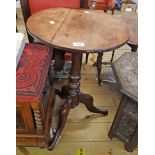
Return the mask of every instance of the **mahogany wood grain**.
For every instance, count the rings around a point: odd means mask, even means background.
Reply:
[[[38,11],[44,10],[44,9],[60,7],[69,8],[88,8],[88,0],[73,0],[75,1],[69,0],[35,0],[20,0],[21,7],[24,19],[25,25],[26,23],[28,18],[34,13]],[[64,64],[64,55],[65,51],[63,52],[58,49],[54,49],[53,50],[54,54],[52,59],[54,59],[54,67],[55,71],[58,71],[62,69]],[[39,39],[39,43],[38,40],[31,36],[31,33],[27,33],[29,32],[26,30],[29,42],[32,43],[36,43],[47,44],[49,43],[47,42],[51,40],[46,40]],[[47,39],[45,35],[49,36],[46,33],[42,35]],[[57,52],[55,52],[55,50],[57,50]],[[45,30],[44,27],[43,29]],[[61,53],[61,55],[59,54],[60,53]],[[16,30],[17,32],[17,29]],[[59,51],[59,53],[58,52]]]
[[[25,24],[26,24],[27,20],[33,13],[31,11],[32,0],[31,1],[31,2],[28,0],[20,0],[21,7],[24,20]],[[36,9],[39,10],[43,10],[43,9],[45,5],[47,6],[49,5],[48,9],[49,8],[51,8],[51,1],[47,1],[49,0],[45,1],[44,0],[44,4],[43,1],[39,1],[35,2],[34,1]],[[88,0],[80,0],[80,8],[88,8]],[[29,41],[30,42],[34,42],[34,38],[30,35],[28,34],[30,33],[27,33]],[[67,7],[67,5],[65,4],[61,4],[61,7]],[[41,2],[43,4],[43,8],[40,7]],[[60,0],[58,3],[56,1],[57,5],[58,5],[59,2],[60,4]],[[54,3],[53,6],[52,8],[54,8]],[[67,0],[66,0],[66,4],[67,2]],[[64,3],[64,1],[61,2]],[[69,8],[69,5],[68,6]]]
[[[93,97],[90,95],[80,92],[80,83],[81,75],[80,77],[81,64],[81,60],[82,54],[80,53],[73,53],[72,58],[72,65],[70,73],[68,80],[68,85],[62,89],[62,92],[58,93],[60,97],[66,98],[66,100],[64,104],[61,109],[60,114],[59,120],[56,132],[54,136],[50,141],[48,147],[49,150],[52,150],[54,147],[65,126],[66,121],[68,116],[68,114],[71,108],[75,108],[79,103],[79,102],[84,104],[88,110],[89,111],[94,113],[98,113],[102,114],[106,116],[108,113],[109,112],[105,109],[101,109],[103,110],[96,108],[93,104]],[[63,93],[63,95],[60,94]]]
[[[120,19],[126,23],[127,23],[129,35],[129,40],[127,44],[131,47],[131,51],[134,52],[136,52],[138,48],[138,16],[136,13],[135,16],[131,15],[128,15],[119,17]],[[102,62],[102,61],[102,56],[98,54],[98,59],[97,61],[96,65],[97,63],[98,76],[97,74],[98,78],[98,84],[101,85],[102,79],[100,77],[101,72],[102,68],[102,64],[106,65],[107,64],[106,62]],[[112,51],[112,56],[110,61],[109,64],[111,65],[113,61],[114,53],[115,55],[115,50]],[[86,64],[88,60],[87,59],[88,59],[88,55],[87,55]],[[101,61],[98,61],[99,60],[101,60]]]
[[[129,43],[131,43],[138,46],[138,16],[136,13],[133,17],[133,15],[123,16],[120,18],[125,22],[126,22],[128,26],[129,36]]]
[[[52,8],[54,9],[49,9],[41,11],[38,12],[33,14],[33,18],[29,18],[27,22],[27,26],[30,33],[33,32],[33,36],[39,39],[40,40],[44,41],[48,43],[50,43],[52,38],[56,35],[56,33],[60,27],[66,17],[69,12],[69,9],[65,8],[60,9]],[[55,22],[54,24],[52,23]]]
[[[27,28],[30,33],[37,38],[45,41],[51,44],[53,47],[74,52],[79,52],[79,50],[83,52],[98,52],[109,51],[117,48],[125,44],[128,40],[128,31],[126,23],[119,19],[115,17],[105,13],[101,10],[83,10],[69,9],[59,8],[55,9],[51,8],[53,9],[49,9],[35,13],[28,19],[27,24]],[[84,43],[84,46],[74,46],[73,43],[76,42]],[[50,24],[50,21],[54,21],[55,24]]]

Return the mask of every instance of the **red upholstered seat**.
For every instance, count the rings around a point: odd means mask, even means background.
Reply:
[[[25,47],[16,70],[16,101],[19,102],[37,102],[40,100],[46,76],[49,70],[52,54],[48,46],[44,45],[28,43],[29,44],[25,44]]]
[[[115,0],[96,0],[96,8],[99,9],[104,9],[102,10],[107,9],[112,9],[113,8],[115,4]],[[89,0],[90,4],[92,5],[94,0]]]
[[[31,14],[35,13],[37,11],[49,8],[56,7],[62,7],[73,8],[77,9],[80,8],[80,0],[29,0],[29,4],[31,12]]]

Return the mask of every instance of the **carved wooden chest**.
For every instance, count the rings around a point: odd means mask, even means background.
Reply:
[[[138,74],[137,76],[138,70],[138,53],[136,52],[129,52],[127,53],[126,53],[122,56],[114,63],[112,67],[117,81],[121,92],[123,93],[121,101],[116,114],[109,133],[109,137],[111,138],[116,137],[121,140],[125,143],[125,149],[130,152],[132,152],[137,145],[138,143],[138,87]]]
[[[20,60],[16,72],[16,142],[17,146],[36,146],[43,147],[47,146],[47,144],[50,138],[50,128],[52,116],[52,108],[54,104],[55,99],[55,95],[54,86],[51,85],[49,81],[48,74],[49,69],[51,60],[51,53],[48,47],[44,45],[32,44],[26,44]]]

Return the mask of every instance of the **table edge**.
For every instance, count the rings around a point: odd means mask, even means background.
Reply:
[[[90,49],[84,50],[80,49],[82,50],[78,49],[74,49],[65,47],[61,47],[51,43],[43,40],[30,32],[31,31],[27,28],[28,33],[34,38],[35,38],[48,45],[52,47],[53,48],[59,49],[65,51],[69,51],[73,53],[79,53],[77,52],[86,53],[96,53],[103,52],[107,52],[117,49],[126,44],[129,40],[129,37],[127,40],[120,44],[116,46],[104,49],[105,48],[101,49],[103,48],[99,49]]]

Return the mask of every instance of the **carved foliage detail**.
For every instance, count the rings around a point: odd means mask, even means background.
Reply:
[[[133,134],[137,126],[137,124],[134,120],[130,118],[125,115],[123,115],[121,119],[118,127],[116,132],[118,132],[116,133],[122,136],[120,137],[122,137],[127,141],[129,141]]]

